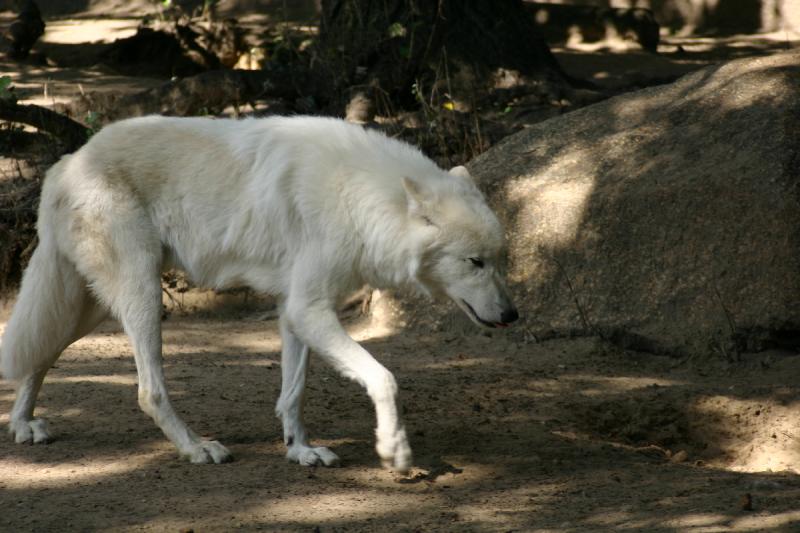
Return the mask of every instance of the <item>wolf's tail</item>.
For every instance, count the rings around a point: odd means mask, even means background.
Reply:
[[[35,372],[49,368],[72,339],[88,292],[85,281],[70,261],[59,252],[55,243],[50,236],[43,237],[35,251],[23,276],[21,288],[0,345],[0,374],[7,379],[16,381]]]

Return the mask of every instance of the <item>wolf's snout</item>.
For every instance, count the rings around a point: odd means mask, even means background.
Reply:
[[[503,311],[501,315],[501,321],[507,324],[516,321],[519,317],[518,312],[515,308],[511,308]]]

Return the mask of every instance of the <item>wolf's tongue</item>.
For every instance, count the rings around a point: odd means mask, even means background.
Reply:
[[[509,327],[509,324],[499,322],[495,322],[494,325],[497,327],[501,328],[505,328]]]

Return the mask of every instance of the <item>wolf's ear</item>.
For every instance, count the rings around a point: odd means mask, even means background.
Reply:
[[[430,223],[428,216],[429,207],[433,200],[433,196],[426,186],[418,181],[408,177],[403,177],[402,182],[406,195],[409,212],[425,218]]]
[[[466,167],[460,165],[454,167],[449,170],[449,174],[459,177],[472,184],[476,183]]]

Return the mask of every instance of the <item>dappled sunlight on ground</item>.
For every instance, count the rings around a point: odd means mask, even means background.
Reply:
[[[797,45],[800,40],[800,33],[789,30],[756,34],[745,34],[733,35],[725,37],[677,36],[666,37],[660,49],[665,53],[675,52],[674,47],[680,46],[683,52],[689,54],[702,52],[706,53],[717,52],[724,48],[737,49],[749,55],[754,51],[758,50],[766,52],[776,49],[789,49]]]
[[[490,365],[496,362],[490,358],[470,358],[461,356],[449,361],[426,364],[425,367],[432,370],[443,370],[455,368],[466,368],[485,365]]]
[[[766,527],[779,531],[781,530],[790,531],[798,529],[800,522],[800,510],[778,513],[771,516],[764,516],[764,513],[759,516],[748,516],[734,519],[730,523],[731,530],[746,531],[764,531]]]
[[[312,527],[318,524],[343,519],[357,521],[381,518],[395,513],[399,510],[417,509],[421,513],[430,512],[444,503],[434,496],[426,498],[425,504],[419,498],[411,494],[394,493],[391,497],[377,498],[373,495],[365,495],[361,496],[350,491],[343,491],[300,496],[292,496],[264,502],[262,506],[253,510],[280,522],[291,523]]]
[[[117,39],[128,37],[136,33],[140,19],[110,19],[94,20],[90,25],[84,20],[47,20],[45,31],[34,51],[42,54],[42,65],[34,61],[26,63],[13,62],[4,58],[0,58],[0,71],[11,77],[20,103],[48,106],[67,103],[89,92],[121,94],[127,92],[147,89],[160,85],[164,81],[143,77],[135,77],[120,75],[100,66],[90,66],[85,62],[105,45]],[[56,66],[63,58],[69,58],[70,67]]]
[[[136,375],[79,375],[77,376],[52,377],[48,379],[48,383],[72,383],[85,382],[104,383],[134,386],[137,384]]]
[[[800,473],[800,402],[796,401],[784,406],[781,401],[775,402],[762,398],[744,399],[723,395],[697,398],[692,405],[698,416],[705,420],[708,427],[719,435],[718,442],[725,455],[722,463],[733,470],[743,472],[785,471],[790,470]]]
[[[601,396],[610,392],[622,392],[651,387],[664,387],[685,385],[685,382],[653,376],[600,376],[584,374],[574,374],[561,377],[561,382],[567,382],[563,387],[573,388],[581,394],[588,396]]]
[[[174,457],[174,452],[161,443],[151,446],[137,448],[134,456],[124,455],[100,457],[96,456],[86,457],[76,461],[60,461],[48,464],[26,461],[20,457],[0,458],[0,468],[3,472],[3,485],[8,489],[23,490],[49,488],[58,488],[82,485],[97,479],[128,474],[169,456]]]
[[[609,49],[602,43],[577,45],[568,47],[554,47],[553,51],[559,62],[569,74],[594,81],[599,87],[613,92],[652,85],[656,82],[666,83],[697,69],[720,61],[741,57],[759,55],[798,48],[800,44],[800,33],[784,31],[752,35],[735,35],[726,37],[662,36],[658,55],[630,48]]]
[[[95,20],[92,24],[88,25],[85,20],[75,20],[65,19],[48,21],[44,33],[40,39],[43,43],[55,43],[70,44],[103,42],[108,43],[134,35],[141,22],[140,18],[130,18],[128,19],[107,19]]]
[[[744,531],[800,525],[795,503],[800,497],[800,477],[789,473],[759,474],[731,471],[738,448],[750,469],[773,467],[776,448],[765,447],[762,455],[731,444],[730,433],[745,444],[788,422],[798,406],[788,358],[773,372],[758,359],[735,366],[718,360],[679,366],[674,359],[621,352],[595,339],[566,339],[534,344],[510,333],[490,337],[402,331],[392,334],[361,319],[350,325],[369,351],[395,372],[416,464],[406,477],[381,469],[374,451],[374,413],[364,391],[312,357],[306,416],[315,445],[330,446],[343,459],[341,469],[307,469],[285,462],[280,423],[272,411],[280,388],[278,322],[173,316],[164,322],[166,376],[175,406],[198,433],[226,444],[237,459],[231,464],[198,466],[185,463],[137,405],[135,368],[128,340],[113,320],[69,348],[46,379],[37,414],[47,418],[56,440],[50,445],[22,446],[0,439],[0,490],[8,494],[16,512],[0,516],[0,529],[54,528],[138,531],[261,529],[271,531],[350,530],[547,531],[570,533],[589,530]],[[9,383],[0,384],[0,424],[6,424],[13,394]],[[754,511],[741,511],[738,500],[746,493],[752,494]],[[679,462],[670,459],[683,450],[686,458]]]
[[[646,529],[659,526],[671,528],[677,531],[690,530],[694,532],[709,533],[715,533],[727,531],[793,531],[800,518],[800,511],[791,511],[770,516],[764,515],[748,516],[736,518],[720,514],[693,513],[683,517],[670,519],[663,522],[650,521],[648,522],[642,521],[634,525],[635,529]]]
[[[0,70],[11,77],[16,92],[19,96],[19,103],[51,106],[70,102],[85,93],[91,83],[91,89],[99,94],[143,90],[160,85],[163,81],[146,78],[134,78],[112,74],[96,68],[59,68],[43,66],[24,69],[11,68],[11,64],[0,58]]]

